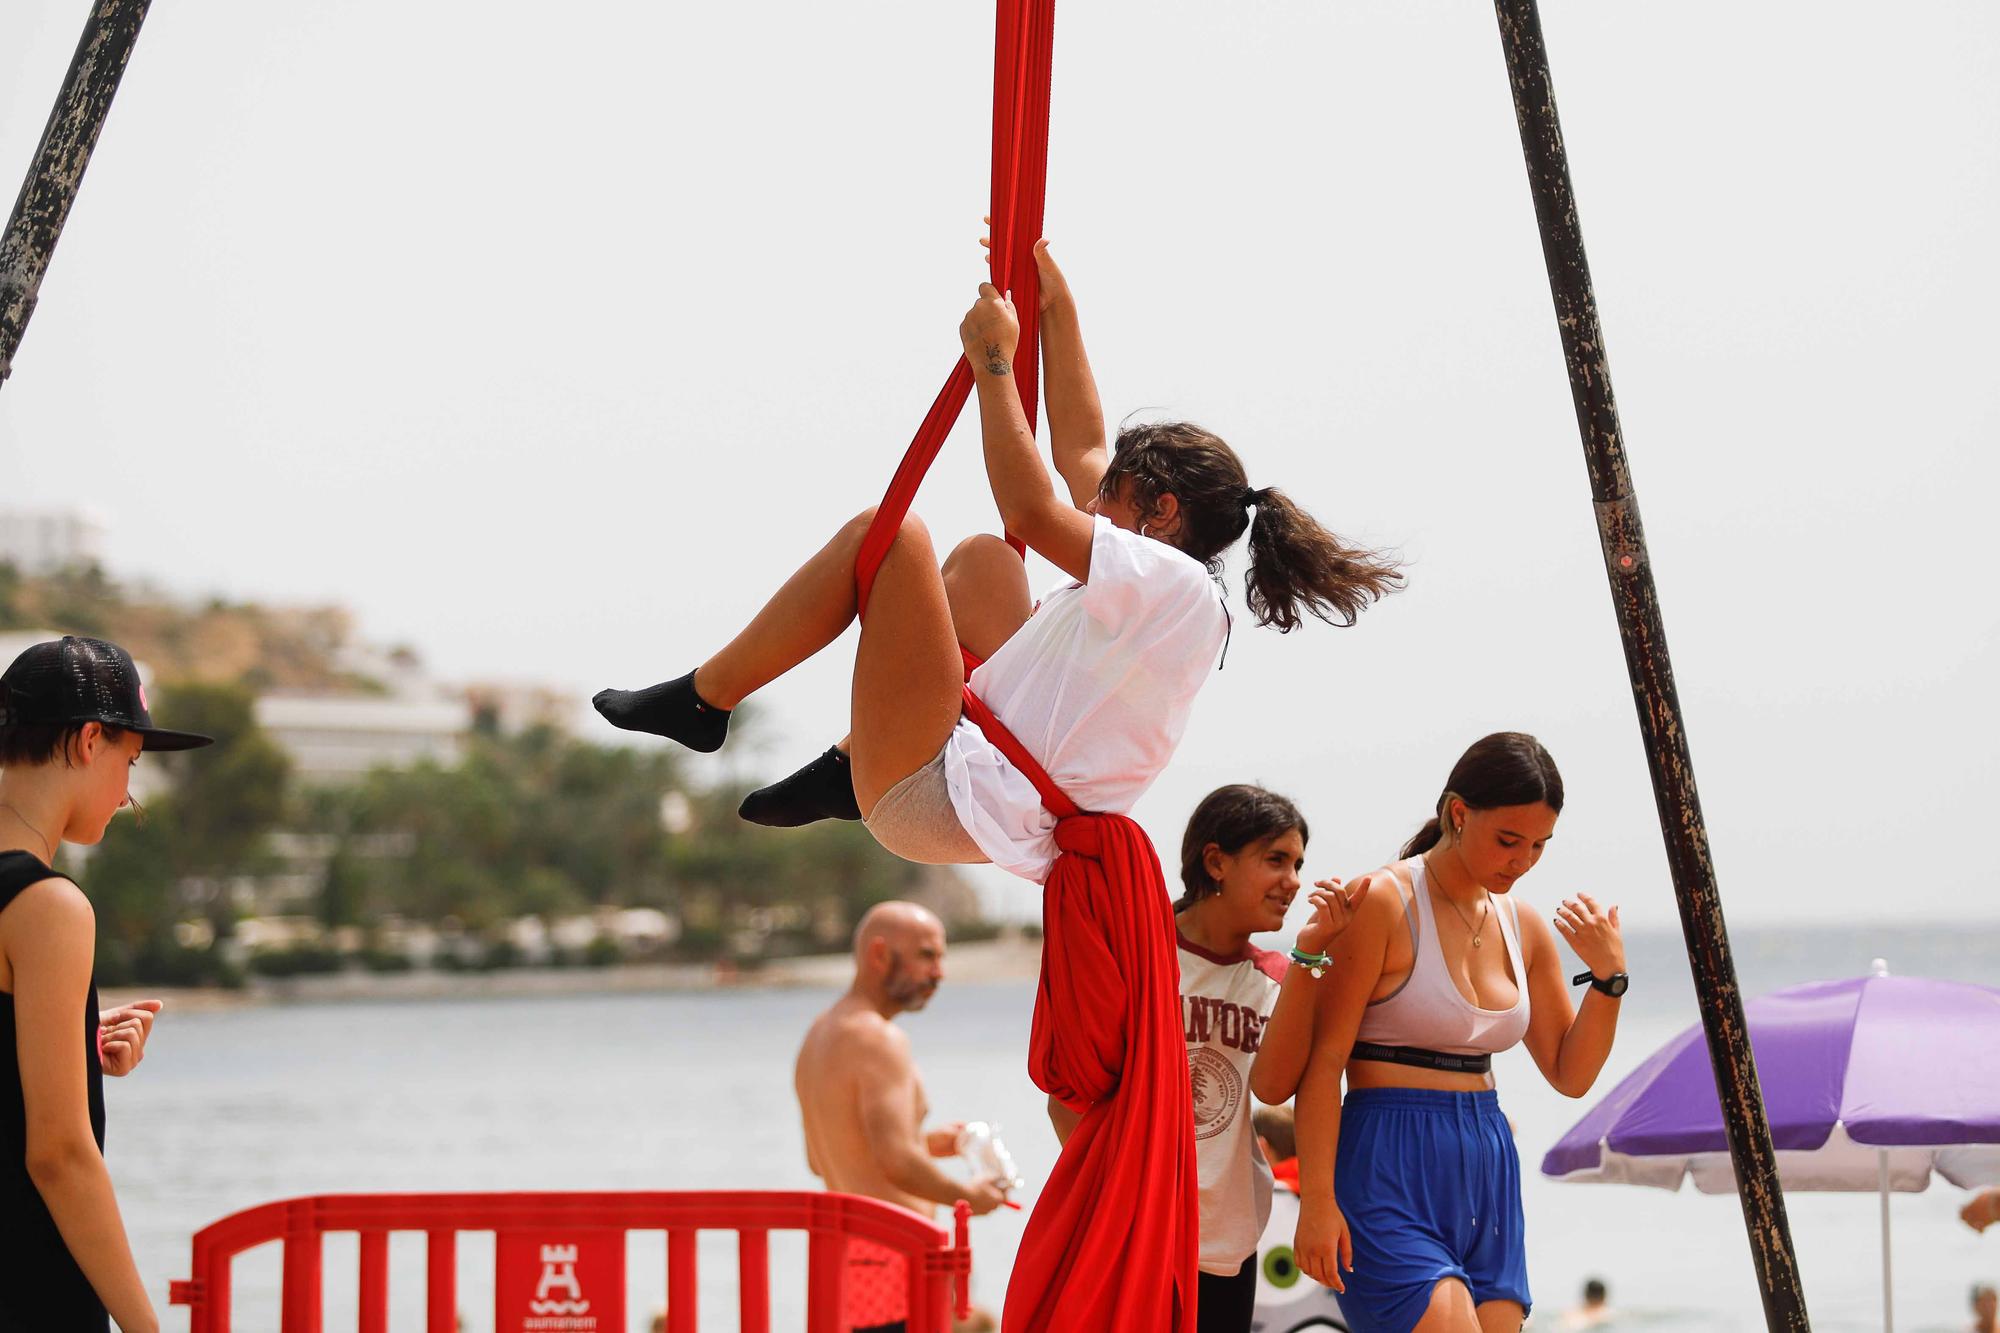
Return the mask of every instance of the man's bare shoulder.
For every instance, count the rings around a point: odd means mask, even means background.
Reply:
[[[839,1018],[829,1031],[829,1035],[843,1054],[863,1058],[906,1058],[910,1048],[908,1036],[893,1022],[871,1009],[855,1008]]]
[[[817,1018],[807,1034],[800,1058],[811,1057],[814,1062],[849,1068],[857,1064],[876,1065],[884,1061],[908,1062],[910,1049],[907,1035],[891,1021],[867,1007],[837,1005]]]

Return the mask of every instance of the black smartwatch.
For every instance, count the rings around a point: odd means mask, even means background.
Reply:
[[[1629,986],[1629,975],[1624,972],[1617,972],[1606,978],[1597,978],[1593,972],[1586,970],[1573,978],[1571,985],[1580,985],[1588,982],[1592,988],[1616,999],[1625,994]]]

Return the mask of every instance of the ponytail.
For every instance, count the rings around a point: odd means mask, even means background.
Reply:
[[[1185,422],[1135,423],[1121,428],[1099,490],[1103,496],[1117,496],[1123,487],[1141,514],[1152,514],[1168,494],[1176,498],[1181,521],[1172,543],[1220,576],[1226,551],[1249,530],[1249,568],[1245,580],[1247,604],[1257,622],[1287,632],[1298,627],[1307,613],[1334,625],[1351,626],[1363,608],[1404,585],[1397,564],[1377,552],[1343,542],[1277,489],[1250,489],[1241,460],[1226,442],[1203,428]]]
[[[1442,839],[1442,825],[1439,817],[1433,816],[1403,845],[1399,853],[1399,859],[1406,859],[1422,854],[1439,844]]]
[[[1348,544],[1322,526],[1281,491],[1267,488],[1247,493],[1258,511],[1249,528],[1249,568],[1245,576],[1246,603],[1258,622],[1288,633],[1300,625],[1304,611],[1339,627],[1352,626],[1363,609],[1404,584],[1396,564],[1377,552]]]

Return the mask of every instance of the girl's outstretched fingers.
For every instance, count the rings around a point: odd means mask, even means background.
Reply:
[[[1625,959],[1616,906],[1605,912],[1590,895],[1580,893],[1574,899],[1564,899],[1554,915],[1554,925],[1576,955],[1595,975],[1604,976],[1625,970]]]
[[[1344,932],[1350,920],[1343,897],[1337,889],[1339,881],[1319,881],[1309,898],[1312,908],[1311,916],[1296,938],[1299,952],[1307,954],[1323,954],[1327,945]]]

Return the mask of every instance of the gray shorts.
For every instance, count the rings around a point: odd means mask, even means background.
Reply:
[[[946,865],[987,863],[989,858],[980,850],[959,821],[949,796],[944,769],[943,750],[929,763],[885,791],[864,821],[866,827],[882,846],[902,859],[921,864]]]

